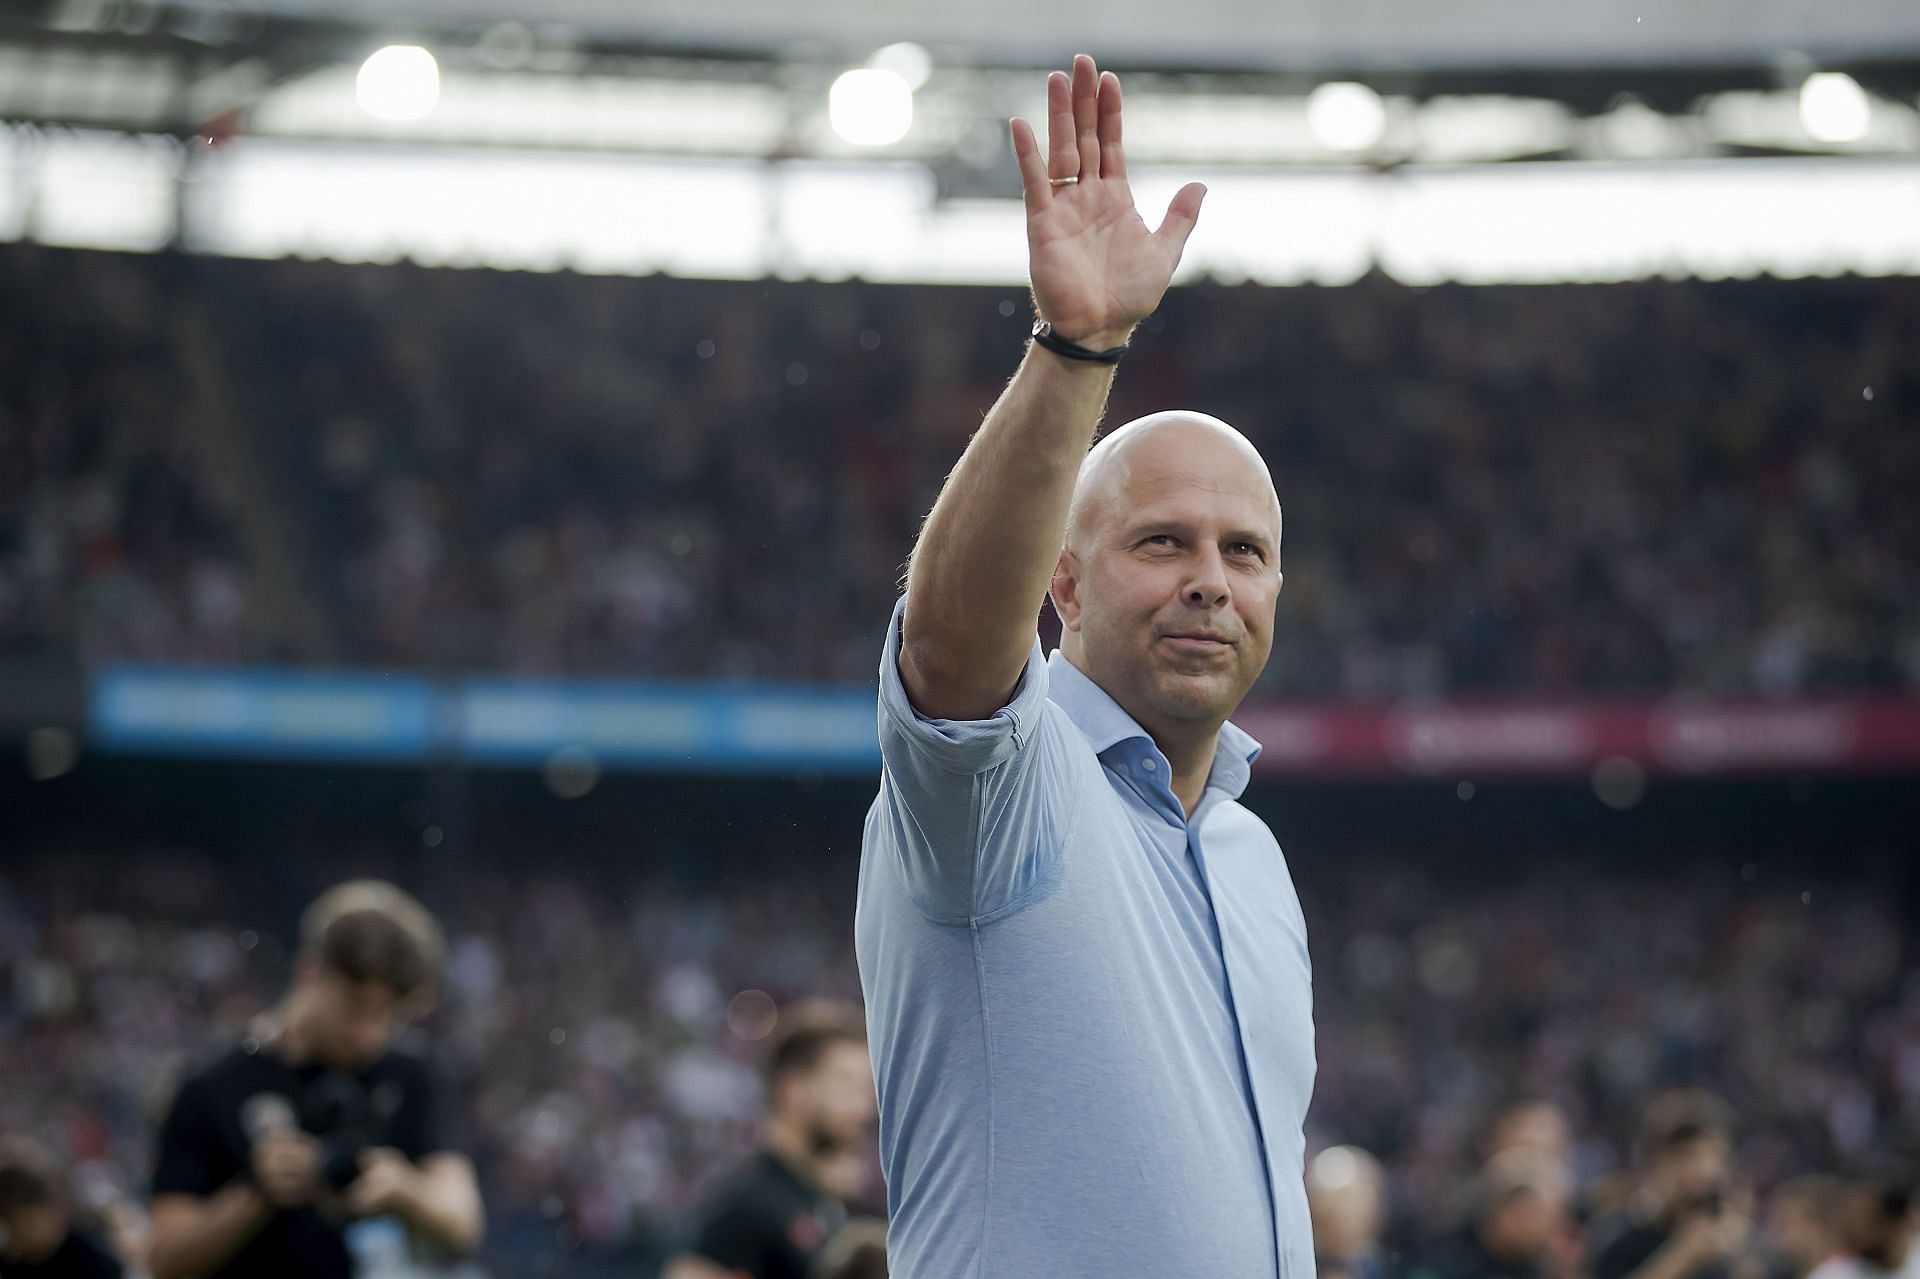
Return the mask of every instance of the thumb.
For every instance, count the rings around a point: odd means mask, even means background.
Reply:
[[[1163,221],[1153,236],[1168,247],[1176,264],[1196,223],[1207,188],[1196,181],[1183,187],[1174,195]]]

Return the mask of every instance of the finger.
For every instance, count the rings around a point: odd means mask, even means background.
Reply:
[[[1105,72],[1100,79],[1098,98],[1098,140],[1101,160],[1099,173],[1104,178],[1125,178],[1126,172],[1121,142],[1121,91],[1119,79],[1113,72]]]
[[[1095,62],[1090,56],[1082,54],[1075,57],[1072,76],[1071,105],[1078,157],[1076,171],[1084,181],[1100,176],[1100,153],[1098,135],[1098,103],[1099,77]]]
[[[1160,226],[1154,234],[1156,240],[1163,242],[1169,249],[1176,264],[1196,223],[1206,191],[1205,186],[1197,182],[1187,184],[1176,193]]]
[[[1034,215],[1050,206],[1052,199],[1052,189],[1047,179],[1047,171],[1031,126],[1024,119],[1014,118],[1010,123],[1013,147],[1021,178],[1027,214]]]
[[[1075,136],[1070,83],[1065,73],[1053,72],[1048,77],[1048,152],[1047,175],[1053,178],[1073,177],[1079,173],[1079,153]]]

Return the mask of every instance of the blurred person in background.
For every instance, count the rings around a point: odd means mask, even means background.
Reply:
[[[1535,1097],[1523,1097],[1509,1102],[1496,1111],[1487,1124],[1481,1147],[1482,1160],[1491,1161],[1508,1150],[1521,1149],[1534,1151],[1571,1175],[1573,1144],[1572,1129],[1564,1110],[1555,1102]]]
[[[1891,1161],[1875,1161],[1847,1178],[1839,1195],[1838,1240],[1842,1252],[1813,1270],[1811,1279],[1920,1279],[1920,1248],[1914,1248],[1914,1173],[1909,1166]]]
[[[1584,1269],[1585,1230],[1584,1217],[1591,1204],[1576,1199],[1575,1132],[1564,1107],[1554,1101],[1532,1095],[1512,1099],[1496,1110],[1484,1129],[1480,1149],[1483,1171],[1494,1166],[1494,1161],[1510,1151],[1529,1151],[1545,1162],[1545,1169],[1558,1175],[1563,1189],[1563,1202],[1556,1223],[1550,1258],[1543,1262],[1548,1269],[1570,1274]]]
[[[1456,1237],[1407,1270],[1410,1279],[1548,1279],[1558,1273],[1556,1248],[1563,1236],[1570,1188],[1564,1168],[1543,1151],[1523,1146],[1510,1146],[1489,1158],[1469,1190],[1468,1221]]]
[[[18,1137],[0,1138],[0,1279],[120,1279],[124,1267],[104,1241],[76,1225],[71,1193],[51,1153],[34,1141]]]
[[[870,1138],[856,1146],[825,1154],[815,1161],[814,1169],[820,1185],[844,1203],[851,1204],[863,1200],[870,1190],[875,1152]],[[868,1072],[869,1086],[871,1090],[871,1067],[869,1062]],[[868,1121],[871,1126],[871,1114]]]
[[[1751,1224],[1732,1179],[1731,1114],[1724,1101],[1690,1088],[1663,1094],[1648,1106],[1641,1139],[1642,1172],[1625,1208],[1593,1223],[1592,1279],[1725,1279],[1748,1245]]]
[[[1777,1279],[1806,1279],[1841,1252],[1840,1218],[1844,1197],[1844,1183],[1840,1179],[1822,1174],[1810,1174],[1781,1183],[1769,1197],[1765,1232]]]
[[[390,883],[362,880],[339,885],[318,898],[303,915],[293,981],[282,1003],[258,1018],[244,1042],[182,1083],[160,1133],[152,1191],[151,1269],[155,1279],[266,1274],[320,1278],[405,1270],[410,1238],[443,1255],[472,1253],[482,1239],[483,1211],[473,1166],[450,1145],[442,1126],[442,1090],[425,1059],[393,1044],[400,1027],[432,1005],[440,981],[444,946],[439,927],[420,903]]]
[[[874,1040],[894,1268],[920,1279],[968,1275],[1311,1275],[1314,1252],[1303,1177],[1303,1124],[1316,1073],[1305,923],[1286,860],[1267,825],[1240,803],[1259,744],[1230,721],[1270,655],[1280,575],[1281,509],[1267,466],[1249,440],[1221,420],[1185,410],[1142,417],[1092,442],[1133,329],[1158,307],[1199,211],[1204,187],[1181,187],[1157,232],[1136,211],[1122,150],[1120,82],[1084,55],[1048,78],[1048,150],[1015,121],[1037,321],[1020,367],[953,469],[923,527],[880,661],[883,779],[866,823],[854,932]],[[1045,657],[1036,623],[1049,595],[1064,627],[1059,650]]]
[[[844,1201],[862,1189],[854,1169],[864,1170],[874,1135],[875,1095],[864,1022],[857,1007],[818,1000],[782,1009],[768,1052],[765,1069],[769,1109],[760,1153],[719,1183],[699,1212],[691,1255],[677,1258],[666,1268],[669,1279],[698,1279],[715,1274],[746,1279],[807,1279],[817,1255],[848,1219]]]
[[[1385,1217],[1385,1176],[1378,1159],[1358,1147],[1338,1146],[1323,1151],[1307,1166],[1306,1189],[1319,1279],[1386,1279],[1388,1271],[1379,1243]]]
[[[809,1279],[888,1279],[889,1273],[886,1244],[886,1227],[885,1222],[869,1218],[860,1218],[848,1222],[823,1249],[810,1274]]]

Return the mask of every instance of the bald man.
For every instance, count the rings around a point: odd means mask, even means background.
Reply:
[[[1379,1242],[1385,1222],[1385,1173],[1377,1158],[1356,1147],[1340,1146],[1324,1150],[1307,1166],[1306,1183],[1319,1279],[1382,1279],[1389,1272]]]
[[[1121,86],[1084,56],[1049,80],[1047,153],[1023,121],[1012,123],[1026,200],[1031,282],[1043,328],[940,494],[917,546],[880,666],[883,780],[866,823],[856,933],[877,1080],[893,1271],[923,1279],[1205,1275],[1212,1279],[1312,1279],[1314,1258],[1302,1173],[1302,1123],[1315,1075],[1309,963],[1302,913],[1282,854],[1268,829],[1238,802],[1259,746],[1227,720],[1267,661],[1280,578],[1280,505],[1261,457],[1233,427],[1198,412],[1164,413],[1124,425],[1088,452],[1124,342],[1162,297],[1205,193],[1197,184],[1181,189],[1157,232],[1135,213],[1121,149]],[[1065,629],[1059,652],[1042,657],[1035,618],[1049,590]]]

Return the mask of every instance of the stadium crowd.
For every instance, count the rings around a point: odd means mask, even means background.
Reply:
[[[73,635],[89,655],[207,659],[288,656],[371,665],[846,682],[867,681],[903,559],[943,472],[1010,372],[1028,303],[1016,290],[642,280],[90,254],[5,245],[0,270],[0,645]],[[1204,408],[1244,427],[1271,461],[1288,514],[1287,581],[1266,689],[1288,697],[1692,691],[1757,695],[1920,687],[1920,370],[1920,309],[1913,281],[1669,282],[1579,287],[1412,289],[1375,279],[1337,290],[1192,287],[1172,293],[1122,368],[1109,421],[1175,405]],[[324,625],[292,627],[259,591],[268,539],[239,533],[279,526]]]
[[[238,501],[208,449],[203,412],[190,384],[177,264],[169,259],[55,252],[10,245],[0,250],[0,650],[77,651],[87,657],[232,660],[258,647],[248,606],[248,567],[237,541]]]
[[[1663,1094],[1682,1086],[1716,1093],[1731,1117],[1731,1174],[1714,1184],[1755,1220],[1820,1175],[1920,1142],[1920,988],[1890,871],[1834,870],[1831,880],[1721,859],[1680,859],[1651,875],[1588,856],[1542,859],[1497,886],[1472,887],[1410,859],[1360,857],[1300,871],[1316,959],[1320,1077],[1308,1131],[1323,1272],[1384,1279],[1624,1279],[1600,1263],[1603,1226],[1631,1201],[1622,1175],[1656,1154],[1645,1135]],[[650,1273],[707,1179],[750,1147],[762,1101],[754,1063],[774,1005],[800,995],[855,993],[848,886],[771,855],[762,870],[704,890],[652,871],[497,869],[467,874],[432,901],[449,928],[446,997],[422,1032],[458,1092],[458,1132],[480,1166],[491,1219],[486,1260],[496,1274]],[[60,846],[0,871],[0,1133],[36,1136],[69,1161],[86,1202],[99,1206],[139,1197],[151,1168],[154,1119],[186,1064],[235,1039],[284,975],[289,944],[270,880],[192,851]],[[1461,1225],[1531,1189],[1550,1210],[1525,1268],[1464,1265],[1457,1256]],[[1777,1221],[1738,1242],[1753,1279],[1795,1279]],[[367,859],[306,857],[300,878],[364,872]],[[1509,1146],[1528,1144],[1554,1161],[1549,1173],[1512,1164]],[[1377,1178],[1375,1203],[1351,1204]]]

